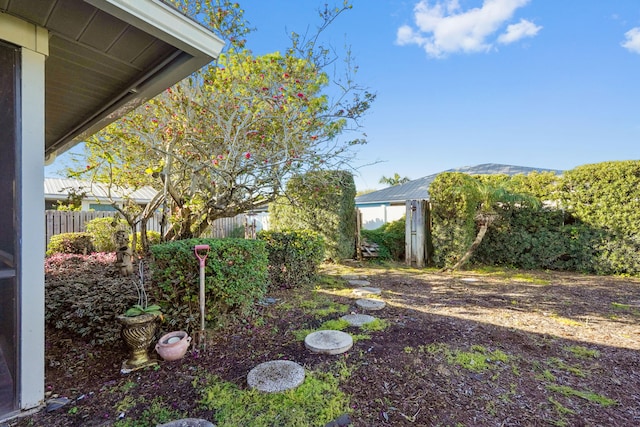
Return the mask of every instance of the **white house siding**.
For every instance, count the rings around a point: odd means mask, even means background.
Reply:
[[[362,225],[364,229],[371,230],[378,228],[386,223],[395,221],[400,219],[405,215],[406,211],[405,205],[375,204],[376,205],[360,206],[358,208],[362,216]]]

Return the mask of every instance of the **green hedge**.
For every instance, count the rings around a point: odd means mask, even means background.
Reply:
[[[323,237],[325,244],[325,259],[336,261],[348,258],[353,258],[355,251],[355,230],[356,222],[355,199],[356,191],[353,176],[350,172],[338,170],[331,171],[317,171],[293,177],[288,181],[286,188],[286,195],[279,198],[269,206],[271,229],[276,231],[299,230],[310,230],[318,233]]]
[[[549,173],[537,173],[510,177],[505,175],[479,176],[475,178],[491,182],[506,181],[516,191],[533,195],[543,202],[542,207],[513,209],[506,207],[500,213],[500,219],[491,227],[471,261],[476,263],[509,266],[520,268],[564,270],[601,274],[640,275],[640,160],[601,163],[580,166],[560,176]],[[452,259],[456,259],[469,244],[476,231],[472,208],[452,190],[463,177],[445,173],[438,176],[430,188],[433,224],[434,258],[438,266],[444,266]]]
[[[442,267],[452,265],[464,254],[475,238],[476,228],[474,217],[477,201],[459,192],[457,188],[464,187],[466,181],[470,179],[468,175],[461,173],[454,173],[446,172],[438,175],[431,184],[429,188],[430,199],[432,208],[432,238],[434,249],[432,259],[436,266]]]
[[[271,287],[292,288],[312,283],[317,275],[317,267],[323,261],[324,247],[324,241],[318,233],[306,230],[283,232],[262,230],[258,234],[258,238],[266,243],[269,261],[269,274]]]
[[[88,233],[82,233],[63,233],[52,236],[47,246],[46,255],[50,256],[57,253],[70,254],[82,254],[86,255],[96,251],[92,241],[92,235]]]
[[[592,227],[612,232],[614,236],[638,236],[640,232],[640,160],[627,161],[607,162],[580,166],[565,173],[562,180],[562,191],[561,195],[563,206],[582,222]]]
[[[91,234],[96,251],[101,252],[115,252],[117,249],[113,237],[114,233],[118,230],[124,230],[130,233],[130,228],[126,220],[122,219],[117,220],[113,217],[105,217],[101,218],[95,218],[84,225],[87,233]]]
[[[206,244],[210,246],[205,268],[205,282],[207,322],[231,312],[242,314],[248,314],[255,302],[264,296],[268,285],[268,258],[265,242],[260,240],[230,239],[189,239],[180,241],[168,242],[151,246],[153,279],[154,285],[149,291],[151,300],[161,305],[169,323],[173,327],[187,330],[198,329],[200,324],[199,297],[199,262],[194,253],[194,246]]]
[[[152,230],[148,230],[147,233],[146,232],[149,246],[161,243],[162,237],[160,233],[156,231]],[[141,233],[136,231],[136,251],[134,252],[140,253],[144,252],[143,251],[141,237]],[[133,236],[131,233],[129,236],[129,246],[133,245],[132,244]]]
[[[372,230],[361,230],[362,237],[368,241],[378,245],[378,259],[387,260],[404,261],[405,255],[405,236],[406,232],[405,225],[405,218],[384,224],[379,228]]]

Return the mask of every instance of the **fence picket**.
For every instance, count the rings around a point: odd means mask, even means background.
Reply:
[[[78,232],[84,232],[86,223],[96,218],[112,217],[115,212],[103,211],[67,211],[45,210],[45,219],[46,243],[48,245],[52,236],[63,233]],[[202,237],[207,237],[222,238],[231,236],[235,228],[244,226],[246,214],[241,214],[234,217],[217,219],[211,227],[211,231]],[[151,230],[160,232],[161,228],[162,215],[157,213],[147,221],[147,231]]]

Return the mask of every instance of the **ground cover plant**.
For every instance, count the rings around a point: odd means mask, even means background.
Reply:
[[[640,283],[638,279],[490,268],[453,274],[386,264],[324,265],[317,283],[293,289],[274,288],[250,315],[233,319],[207,336],[206,347],[194,345],[183,360],[159,363],[158,367],[123,375],[118,371],[127,351],[118,343],[103,346],[47,326],[46,389],[50,396],[67,396],[71,402],[54,412],[43,411],[10,422],[8,426],[151,426],[184,416],[206,418],[220,426],[238,425],[257,426],[324,425],[347,413],[355,426],[492,426],[505,425],[628,426],[640,424]],[[309,353],[296,335],[301,329],[316,330],[323,324],[343,328],[338,320],[344,313],[359,312],[344,274],[363,276],[382,291],[380,298],[388,304],[383,310],[369,313],[380,319],[381,326],[368,331],[347,326],[346,331],[360,337],[346,354],[330,356]],[[304,386],[288,394],[268,395],[247,390],[246,374],[259,363],[276,359],[293,360],[305,367],[308,379]],[[68,280],[91,282],[95,276],[104,277],[108,272],[66,264]],[[56,272],[47,271],[47,281]]]

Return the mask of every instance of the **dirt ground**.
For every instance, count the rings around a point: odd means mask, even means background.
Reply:
[[[322,273],[341,280],[332,284],[301,290],[285,290],[269,293],[276,303],[259,307],[252,321],[233,323],[210,334],[206,349],[194,346],[182,361],[160,363],[159,367],[125,375],[118,372],[126,351],[122,345],[106,347],[92,346],[64,332],[48,327],[46,343],[46,390],[50,396],[65,396],[72,401],[64,407],[49,413],[44,411],[10,422],[8,426],[109,426],[121,416],[117,405],[131,389],[138,398],[160,396],[189,416],[213,420],[215,414],[198,406],[199,395],[192,385],[196,366],[245,388],[247,372],[260,363],[275,359],[293,360],[310,370],[321,369],[332,361],[342,360],[351,368],[351,375],[340,387],[350,397],[351,417],[354,426],[640,426],[640,280],[549,272],[496,271],[447,273],[398,267],[392,268],[357,264],[323,266]],[[360,312],[346,280],[339,279],[346,274],[364,277],[375,287],[383,289],[380,298],[388,304],[383,310],[369,313],[389,323],[385,330],[371,333],[371,338],[359,341],[344,355],[330,356],[309,353],[292,332],[302,327],[313,328],[337,314],[319,318],[298,306],[300,301],[321,293],[332,301],[348,305],[348,312]],[[123,415],[133,420],[146,408],[137,404]],[[283,316],[282,308],[287,302],[295,302]]]

